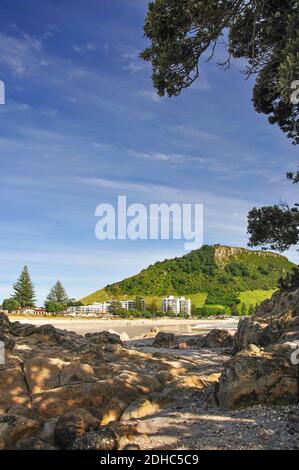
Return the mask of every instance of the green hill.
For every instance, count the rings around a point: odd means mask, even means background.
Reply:
[[[283,276],[295,266],[287,258],[275,253],[255,250],[217,245],[211,246],[206,245],[201,248],[193,251],[181,257],[163,261],[151,265],[136,275],[106,287],[82,299],[84,304],[114,299],[121,300],[139,295],[143,297],[149,302],[159,303],[162,296],[169,295],[188,295],[191,299],[194,306],[213,305],[230,306],[239,299],[247,305],[257,303],[271,296],[277,285],[278,279]]]

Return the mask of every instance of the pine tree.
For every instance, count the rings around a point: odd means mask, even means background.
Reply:
[[[69,302],[69,298],[63,286],[59,280],[58,280],[52,288],[49,293],[47,297],[47,301],[50,302],[59,303],[57,304],[67,305]]]
[[[242,303],[241,308],[241,314],[242,316],[246,316],[247,312],[247,309],[245,303]]]
[[[255,308],[253,304],[250,304],[249,311],[248,313],[250,316],[254,314],[255,312]]]
[[[238,316],[238,313],[239,315],[238,309],[236,304],[233,304],[231,307],[231,315],[234,316]]]
[[[24,266],[23,270],[18,280],[13,286],[14,294],[13,298],[20,303],[21,308],[30,307],[35,307],[35,290],[29,274],[28,267]]]

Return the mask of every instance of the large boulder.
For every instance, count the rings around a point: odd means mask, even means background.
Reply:
[[[117,440],[114,432],[104,427],[104,428],[97,431],[91,431],[87,433],[83,436],[76,439],[73,444],[71,448],[73,450],[113,450],[117,449]]]
[[[299,394],[298,385],[298,367],[292,364],[289,357],[285,354],[271,352],[260,349],[254,345],[249,345],[248,348],[235,355],[227,364],[224,371],[221,376],[219,382],[213,387],[213,395],[210,399],[215,400],[216,404],[223,408],[238,408],[258,404],[284,405],[297,403]]]
[[[51,418],[59,416],[74,409],[84,407],[86,403],[86,383],[81,383],[79,384],[62,386],[60,387],[33,394],[31,395],[32,406],[33,410],[42,416]]]
[[[39,424],[37,421],[26,418],[26,417],[9,414],[5,414],[0,417],[0,443],[2,443],[2,448],[7,449],[11,448],[18,440],[25,438],[30,437],[36,433],[39,428]]]
[[[99,428],[100,422],[90,414],[87,410],[83,409],[78,409],[71,412],[63,415],[59,417],[55,429],[55,441],[58,446],[62,449],[66,449],[70,448],[73,442],[78,438],[83,436],[90,431]]]
[[[221,329],[212,329],[206,336],[202,337],[202,338],[199,343],[200,347],[213,349],[214,348],[225,348],[229,347],[233,345],[233,338],[229,331]]]
[[[21,366],[17,366],[15,367],[10,367],[0,371],[0,414],[4,413],[10,408],[14,405],[23,405],[27,406],[30,404],[29,393]]]
[[[94,382],[97,380],[93,369],[89,364],[84,364],[78,360],[64,366],[60,374],[60,384],[62,385],[79,383],[80,382]]]
[[[250,344],[264,347],[277,342],[284,342],[299,339],[299,289],[291,291],[277,291],[271,298],[264,301],[260,306],[252,317],[246,317],[239,322],[238,329],[234,338],[234,346],[235,352],[239,352]]]
[[[40,392],[58,387],[60,384],[60,374],[63,369],[65,365],[65,362],[57,358],[45,357],[34,357],[26,361],[24,367],[24,371],[27,383],[31,393],[35,394]]]
[[[299,379],[298,366],[292,360],[294,349],[299,342],[299,289],[291,291],[279,291],[274,294],[271,299],[262,303],[253,317],[246,317],[239,322],[238,329],[234,339],[234,348],[235,356],[227,363],[218,383],[210,388],[208,392],[208,400],[217,404],[222,407],[229,408],[248,406],[256,404],[291,404],[298,403],[299,392],[298,387]]]
[[[161,409],[161,405],[159,402],[150,400],[146,398],[141,398],[134,401],[129,405],[121,416],[121,421],[125,421],[139,419],[153,414]]]
[[[108,331],[101,331],[103,332],[91,333],[87,333],[85,336],[85,340],[86,340],[90,343],[96,344],[101,346],[104,347],[110,344],[118,344],[123,347],[123,343],[121,339],[119,334],[110,332]]]
[[[176,341],[175,335],[172,333],[162,332],[158,332],[158,333],[155,338],[153,343],[153,347],[162,348],[173,348],[175,347],[177,342]]]

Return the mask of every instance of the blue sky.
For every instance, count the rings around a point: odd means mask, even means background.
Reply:
[[[285,172],[296,167],[297,150],[278,128],[268,125],[266,116],[255,114],[251,101],[253,80],[245,81],[240,71],[244,64],[235,61],[226,73],[216,65],[216,61],[202,62],[200,79],[179,97],[159,99],[152,88],[149,65],[139,60],[138,54],[146,44],[142,29],[147,4],[146,0],[90,0],[82,1],[2,0],[0,23],[0,79],[6,84],[6,104],[0,107],[0,192],[1,227],[0,234],[0,298],[7,297],[24,264],[28,264],[41,304],[54,282],[59,278],[71,296],[78,298],[112,282],[133,274],[154,261],[184,254],[183,241],[99,241],[95,236],[95,207],[101,203],[115,203],[118,195],[126,195],[129,203],[203,203],[205,213],[204,242],[247,246],[246,214],[253,205],[264,205],[281,200],[296,201],[296,188],[286,181]],[[292,260],[298,260],[296,250],[287,253]],[[218,60],[223,59],[223,49],[217,50]]]

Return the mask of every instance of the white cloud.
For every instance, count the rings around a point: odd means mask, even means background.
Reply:
[[[168,154],[156,152],[140,152],[132,150],[127,150],[127,154],[132,157],[141,159],[162,162],[170,162],[175,163],[180,162],[186,160],[186,156],[181,154]]]
[[[46,64],[41,61],[40,54],[42,47],[42,41],[32,37],[27,34],[23,33],[22,37],[18,38],[0,33],[0,47],[1,53],[0,58],[0,62],[8,67],[14,73],[21,76],[25,75]]]

